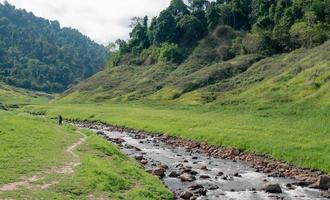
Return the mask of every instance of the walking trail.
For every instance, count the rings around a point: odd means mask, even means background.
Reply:
[[[84,143],[88,137],[80,131],[76,131],[83,136],[75,143],[71,145],[66,149],[66,153],[70,154],[72,156],[72,160],[69,162],[65,163],[65,165],[56,167],[56,166],[53,167],[43,172],[41,172],[30,177],[23,177],[17,182],[9,183],[4,185],[0,185],[0,192],[5,192],[14,191],[22,187],[34,190],[43,190],[48,188],[58,183],[58,181],[54,181],[41,184],[35,183],[37,182],[46,179],[48,175],[55,174],[66,174],[68,175],[73,174],[75,168],[81,164],[79,157],[75,152],[76,148],[80,145]]]

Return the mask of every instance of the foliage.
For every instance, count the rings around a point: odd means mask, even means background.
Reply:
[[[19,10],[6,2],[0,6],[0,79],[9,84],[23,88],[48,92],[59,92],[65,90],[68,86],[88,77],[92,75],[103,67],[107,54],[106,49],[75,30],[70,28],[61,28],[57,21],[49,21],[35,16],[31,13],[29,13],[24,10]]]
[[[163,43],[160,48],[159,51],[159,61],[163,61],[167,62],[167,61],[175,63],[181,63],[184,57],[184,53],[182,52],[178,46],[179,45],[168,43]]]
[[[132,33],[127,46],[124,42],[119,46],[122,59],[129,57],[135,62],[127,62],[124,64],[135,63],[143,64],[143,62],[136,62],[137,58],[141,56],[140,53],[152,46],[160,47],[164,43],[170,43],[177,44],[180,49],[192,49],[198,46],[198,42],[209,35],[213,33],[218,26],[230,26],[243,34],[247,34],[241,46],[236,43],[226,47],[222,46],[218,49],[229,56],[223,56],[224,60],[241,54],[256,53],[267,55],[271,55],[277,53],[289,52],[300,47],[313,47],[321,44],[327,40],[330,36],[330,27],[329,23],[330,9],[330,0],[318,0],[312,1],[294,0],[290,1],[284,0],[273,0],[269,1],[259,0],[219,0],[215,1],[199,0],[189,0],[187,5],[183,0],[172,0],[169,7],[161,12],[158,17],[153,18],[149,27],[146,21],[134,23]],[[128,56],[124,54],[131,54],[134,56]]]

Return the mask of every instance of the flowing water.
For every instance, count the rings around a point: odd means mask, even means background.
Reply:
[[[126,132],[116,132],[110,130],[107,126],[99,125],[87,126],[83,124],[76,124],[77,126],[88,128],[95,132],[102,133],[103,137],[110,141],[115,141],[122,151],[130,156],[144,161],[146,171],[150,172],[161,167],[166,169],[165,175],[162,179],[165,185],[174,193],[178,196],[186,191],[191,191],[191,187],[200,188],[205,188],[196,193],[193,198],[212,200],[222,199],[227,200],[241,200],[250,199],[254,200],[275,199],[281,199],[290,200],[297,199],[302,200],[313,199],[325,199],[322,195],[322,191],[293,185],[297,181],[287,178],[278,178],[270,177],[266,174],[258,172],[247,163],[216,158],[209,157],[204,154],[192,152],[180,147],[175,148],[161,141],[159,137],[151,135],[138,135]],[[266,193],[263,189],[266,184],[279,184],[283,192],[279,194],[274,194]],[[180,176],[184,171],[190,172],[196,180],[189,182],[183,181],[178,177],[169,177],[170,173],[176,172]]]

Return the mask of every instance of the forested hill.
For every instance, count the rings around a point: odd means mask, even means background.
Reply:
[[[220,0],[216,1],[198,0],[190,0],[188,4],[181,0],[172,0],[170,6],[149,22],[148,18],[134,18],[132,22],[132,30],[128,41],[118,40],[119,51],[113,53],[107,69],[71,88],[65,94],[62,100],[77,102],[92,101],[90,102],[143,100],[170,101],[181,103],[196,104],[216,102],[250,102],[254,101],[283,103],[308,101],[323,102],[329,102],[330,74],[330,41],[326,42],[330,37],[330,0]]]
[[[106,60],[107,54],[105,47],[94,42],[76,30],[69,28],[61,28],[59,22],[55,21],[50,21],[36,16],[32,13],[18,9],[6,2],[0,5],[0,80],[12,85],[23,88],[48,92],[60,92],[66,89],[70,85],[88,77],[94,74],[104,66]]]
[[[151,64],[162,61],[176,63],[181,63],[186,60],[201,39],[214,32],[217,27],[222,26],[229,26],[237,32],[224,32],[229,29],[218,32],[220,37],[227,35],[222,42],[222,45],[215,47],[216,43],[211,40],[206,44],[211,48],[216,47],[213,52],[209,52],[209,56],[207,62],[216,62],[230,59],[238,55],[258,53],[267,56],[275,54],[289,52],[295,49],[302,47],[310,48],[321,44],[329,38],[330,32],[330,0],[219,0],[215,1],[203,0],[188,0],[188,5],[182,0],[171,0],[170,6],[161,12],[159,16],[150,20],[146,17],[142,18],[137,17],[132,20],[132,30],[128,41],[119,40],[116,42],[120,49],[116,56],[113,57],[113,65],[132,64],[136,65],[147,64]]]

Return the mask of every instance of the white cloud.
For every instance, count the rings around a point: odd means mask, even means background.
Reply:
[[[22,8],[32,12],[37,16],[43,17],[52,20],[58,20],[61,24],[61,26],[71,27],[77,29],[97,42],[105,44],[110,41],[114,41],[119,38],[127,39],[130,29],[128,26],[132,17],[137,16],[142,17],[147,14],[150,18],[156,15],[170,4],[170,0],[55,0],[51,1],[45,0],[8,0],[8,2],[14,5],[18,8]]]

